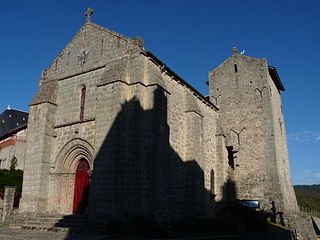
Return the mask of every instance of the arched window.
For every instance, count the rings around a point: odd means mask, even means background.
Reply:
[[[84,118],[84,113],[85,103],[86,87],[84,86],[83,85],[81,89],[80,104],[80,120],[82,121]]]

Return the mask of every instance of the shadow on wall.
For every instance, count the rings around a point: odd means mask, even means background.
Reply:
[[[210,198],[204,188],[204,179],[203,172],[195,160],[184,163],[180,157],[171,147],[169,141],[170,130],[167,121],[167,101],[164,90],[158,87],[154,92],[154,107],[150,110],[143,110],[138,100],[134,98],[122,106],[122,110],[117,116],[95,160],[90,191],[88,210],[87,215],[98,216],[108,220],[125,218],[133,216],[144,216],[166,221],[180,217],[185,214],[198,215],[205,215],[205,209],[202,207],[206,197]]]
[[[204,173],[198,164],[196,159],[184,162],[180,156],[170,146],[169,138],[170,130],[167,121],[167,101],[164,91],[158,87],[154,92],[154,108],[145,111],[138,100],[134,98],[128,102],[124,103],[104,141],[95,160],[92,175],[88,205],[83,215],[66,216],[55,226],[68,226],[70,230],[66,239],[76,239],[79,230],[104,231],[111,233],[134,237],[171,237],[166,225],[175,223],[176,230],[183,232],[223,234],[240,233],[265,230],[266,222],[266,215],[260,214],[247,208],[242,208],[237,204],[235,183],[229,179],[223,187],[223,200],[219,203],[214,202],[214,194],[207,191],[204,186]],[[209,217],[215,207],[217,214],[215,218]]]
[[[213,204],[210,194],[204,187],[204,174],[195,159],[183,163],[181,158],[171,147],[169,141],[170,130],[167,121],[167,100],[164,90],[158,87],[154,92],[154,107],[149,110],[144,110],[139,101],[135,98],[123,104],[121,109],[114,121],[112,126],[105,139],[95,160],[91,180],[88,206],[84,215],[89,219],[99,219],[105,221],[129,219],[139,216],[155,219],[160,222],[171,222],[186,216],[206,216],[208,204]]]
[[[224,184],[223,189],[223,197],[222,202],[235,202],[237,200],[236,191],[236,187],[235,182],[229,179],[228,179],[226,183]]]

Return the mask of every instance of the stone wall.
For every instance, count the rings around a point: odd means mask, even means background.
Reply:
[[[273,166],[271,164],[270,166],[268,174],[273,180],[275,176],[272,176],[272,173],[276,174],[279,179],[281,194],[283,205],[279,206],[279,211],[299,211],[295,194],[292,184],[290,170],[286,137],[285,121],[282,109],[281,92],[278,90],[270,76],[271,75],[267,75],[270,97],[271,113],[273,117],[272,121],[273,131],[273,137],[272,141],[269,141],[270,145],[270,149],[275,152],[277,168],[277,172],[274,172]],[[276,191],[280,190],[278,186],[272,185],[273,189],[270,191]]]
[[[13,206],[15,193],[15,187],[7,186],[5,188],[5,192],[4,197],[2,210],[0,216],[0,222],[2,222],[6,221],[9,216],[13,210]]]
[[[317,239],[316,237],[315,230],[312,223],[311,216],[306,215],[300,212],[286,212],[284,215],[285,223],[288,227],[295,230],[298,240],[312,240]]]

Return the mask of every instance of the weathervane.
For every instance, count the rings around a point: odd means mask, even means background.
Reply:
[[[85,13],[86,17],[87,15],[86,22],[87,23],[91,23],[92,21],[91,17],[94,12],[94,10],[90,8],[88,8]]]

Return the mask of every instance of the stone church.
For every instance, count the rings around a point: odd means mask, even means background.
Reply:
[[[281,92],[285,90],[275,68],[268,65],[266,60],[240,55],[234,47],[231,56],[215,69],[209,72],[208,80],[209,96],[205,97],[149,51],[145,50],[142,37],[129,38],[95,24],[91,20],[92,10],[88,8],[86,22],[70,42],[47,69],[42,72],[39,88],[30,105],[27,144],[22,197],[19,212],[24,213],[35,213],[45,215],[61,214],[65,215],[80,214],[107,219],[120,219],[126,216],[152,216],[162,221],[172,221],[187,216],[213,216],[218,202],[236,200],[253,200],[263,209],[275,208],[279,211],[287,213],[299,211],[290,176],[285,127],[281,101]]]

